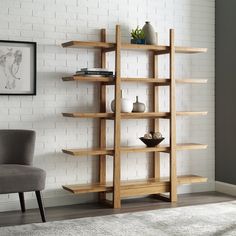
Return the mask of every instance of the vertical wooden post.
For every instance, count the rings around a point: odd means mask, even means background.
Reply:
[[[101,184],[105,184],[106,182],[106,156],[104,155],[100,155],[99,158],[99,181]],[[101,148],[105,148],[106,146],[106,119],[100,119],[100,131],[99,144]],[[106,112],[106,85],[100,83],[100,112]],[[101,51],[101,68],[105,68],[106,66],[106,54],[102,49]],[[105,29],[101,29],[101,42],[106,42],[106,31]],[[99,193],[99,200],[101,201],[106,199],[106,193],[104,192],[105,193],[101,192],[103,193]]]
[[[160,179],[160,154],[159,152],[155,152],[153,155],[153,177],[156,179]],[[155,112],[159,112],[159,87],[154,84],[153,87],[153,111]],[[158,55],[155,55],[155,51],[153,54],[152,52],[152,58],[153,78],[156,79],[158,78]],[[153,130],[154,132],[159,131],[159,119],[154,119],[153,122],[153,126],[152,124]],[[157,38],[158,36],[156,32],[156,40],[159,38]],[[158,44],[158,41],[157,42]]]
[[[170,115],[170,166],[170,183],[171,187],[170,192],[170,198],[171,202],[176,202],[177,200],[177,186],[176,155],[176,95],[175,86],[176,88],[174,74],[175,66],[174,68],[175,58],[175,54],[174,35],[174,31],[172,28],[170,31]]]
[[[120,125],[121,121],[121,103],[120,105],[121,97],[121,87],[120,60],[121,40],[121,36],[120,27],[118,24],[116,27],[116,39],[115,60],[115,71],[116,75],[115,80],[115,111],[114,132],[114,149],[113,170],[113,207],[115,208],[119,208],[121,207],[120,186],[120,147],[121,129]]]

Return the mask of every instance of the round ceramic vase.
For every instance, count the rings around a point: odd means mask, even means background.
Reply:
[[[121,98],[121,112],[126,113],[131,113],[133,109],[133,102],[130,100],[125,98]],[[115,111],[115,101],[114,99],[111,103],[111,109],[114,113]]]
[[[152,25],[151,25],[149,21],[146,21],[145,24],[142,29],[144,31],[146,43],[147,44],[153,45],[156,44],[156,36],[155,31]]]
[[[138,96],[136,96],[136,101],[137,102],[133,103],[133,112],[145,112],[146,107],[145,104],[138,101]]]

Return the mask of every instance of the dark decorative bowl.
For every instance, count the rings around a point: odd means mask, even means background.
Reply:
[[[155,147],[156,146],[164,140],[164,138],[154,139],[146,139],[143,137],[138,138],[148,147]]]

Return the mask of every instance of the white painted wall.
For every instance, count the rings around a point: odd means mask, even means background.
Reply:
[[[206,117],[186,118],[177,118],[177,142],[197,142],[210,144],[208,150],[178,152],[177,159],[177,168],[178,174],[196,174],[208,177],[210,182],[204,184],[179,187],[179,193],[214,190],[214,4],[214,0],[64,0],[1,0],[0,5],[0,39],[37,41],[38,45],[38,63],[37,96],[32,97],[18,96],[0,96],[0,128],[36,129],[37,135],[34,165],[47,170],[47,181],[44,196],[47,206],[88,201],[93,199],[93,194],[74,196],[61,189],[61,184],[88,183],[97,179],[97,159],[93,157],[73,158],[61,153],[61,148],[85,148],[97,145],[98,124],[95,120],[66,119],[61,116],[61,112],[70,111],[98,111],[98,93],[97,84],[69,82],[62,82],[61,77],[74,72],[81,67],[88,67],[99,66],[98,57],[100,53],[91,49],[63,49],[59,44],[71,40],[99,40],[99,28],[106,28],[108,32],[108,41],[114,41],[115,25],[119,23],[122,27],[123,42],[129,42],[129,31],[138,25],[142,27],[146,20],[150,20],[159,35],[159,44],[169,44],[169,29],[173,27],[176,31],[176,44],[180,46],[189,46],[208,47],[208,53],[200,55],[177,55],[176,60],[176,78],[206,78],[210,82],[206,85],[177,85],[177,110],[208,110],[210,114]],[[147,177],[151,164],[147,154],[134,154],[122,155],[122,179],[137,179]],[[148,76],[148,54],[144,52],[122,52],[122,76]],[[141,144],[138,138],[148,130],[148,122],[140,120],[122,121],[122,143],[129,145]],[[141,84],[122,84],[124,97],[134,100],[136,95],[147,104],[149,92],[148,86]],[[7,210],[19,208],[18,195],[1,195],[0,202],[0,210]],[[160,77],[168,77],[168,56],[162,56],[159,63]],[[167,111],[169,105],[167,88],[161,88],[160,98],[162,111]],[[168,175],[168,156],[162,153],[162,176]],[[168,141],[168,121],[161,121],[161,131]],[[108,121],[108,145],[112,145],[112,121]],[[28,207],[35,207],[34,195],[30,193],[25,196],[28,200]],[[108,57],[108,67],[114,69],[114,53],[110,53]],[[108,179],[112,178],[112,159],[108,158]],[[111,87],[107,90],[109,100],[107,107],[113,98],[113,91]]]

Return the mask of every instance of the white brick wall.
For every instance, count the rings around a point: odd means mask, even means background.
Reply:
[[[37,64],[38,62],[37,97],[14,97],[0,96],[0,128],[20,128],[35,129],[37,133],[35,160],[35,166],[41,167],[47,171],[47,182],[44,194],[47,205],[67,204],[91,200],[93,195],[72,196],[61,189],[61,184],[86,183],[97,180],[97,159],[89,157],[80,158],[76,159],[61,153],[61,149],[67,147],[75,147],[82,148],[97,145],[98,124],[95,120],[86,120],[66,119],[61,116],[61,112],[68,111],[98,111],[97,100],[98,93],[96,85],[87,83],[62,82],[61,77],[71,73],[82,67],[99,66],[98,57],[98,52],[91,49],[62,49],[60,43],[70,40],[99,40],[99,28],[107,28],[108,41],[114,41],[115,25],[119,23],[122,27],[122,40],[128,42],[130,30],[138,25],[142,26],[146,20],[150,20],[158,33],[160,44],[168,44],[169,29],[173,27],[176,31],[176,45],[208,47],[208,53],[200,55],[176,55],[176,78],[207,78],[209,82],[205,85],[186,85],[177,87],[177,110],[208,110],[210,114],[206,117],[188,118],[177,118],[177,141],[182,142],[200,142],[209,144],[208,150],[177,152],[178,174],[199,174],[209,178],[209,182],[204,184],[180,187],[179,192],[205,191],[214,189],[214,4],[214,0],[65,0],[0,0],[0,35],[0,39],[37,41],[38,45]],[[148,176],[148,171],[152,166],[147,154],[135,154],[122,155],[122,179],[136,179]],[[122,52],[122,76],[148,76],[148,53],[142,52]],[[122,143],[131,145],[141,144],[138,139],[148,128],[148,122],[140,120],[122,121]],[[122,84],[124,97],[134,100],[137,94],[142,102],[148,103],[148,86],[141,84]],[[18,208],[17,195],[2,195],[0,199],[0,209],[13,209]],[[159,63],[160,77],[168,77],[168,56],[162,56]],[[160,98],[162,111],[168,110],[168,88],[161,88]],[[168,175],[168,156],[162,153],[162,175]],[[168,123],[164,119],[161,123],[161,132],[168,138]],[[112,145],[112,122],[108,120],[108,145]],[[114,69],[114,53],[109,53],[107,67]],[[110,180],[112,176],[112,159],[108,158],[107,172]],[[107,108],[114,95],[114,90],[109,86]],[[30,201],[35,197],[30,193],[26,196],[30,208],[35,205]]]

